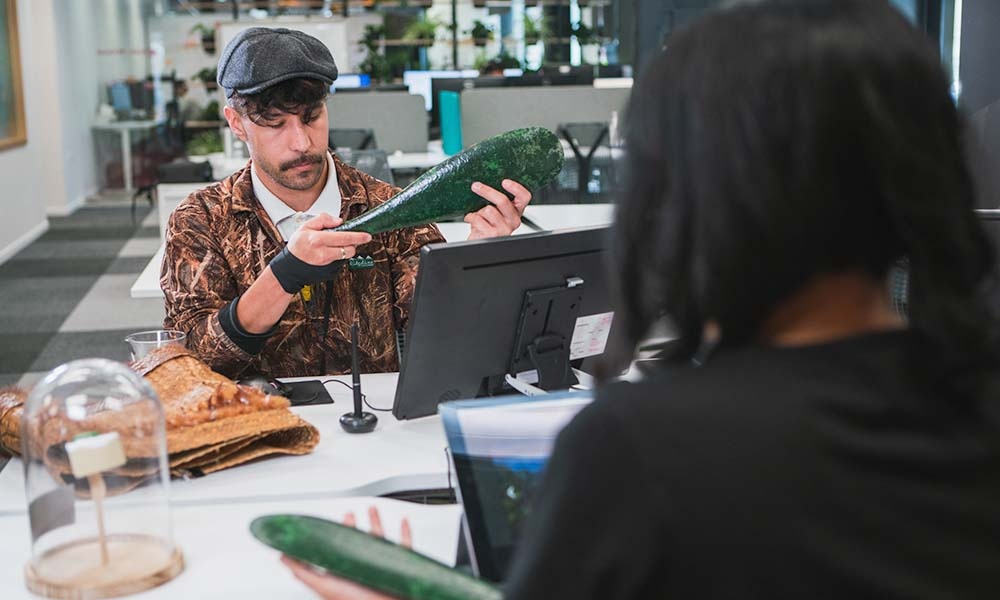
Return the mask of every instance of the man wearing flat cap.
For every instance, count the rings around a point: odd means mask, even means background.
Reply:
[[[360,368],[367,372],[399,370],[395,332],[405,327],[414,286],[420,247],[444,239],[434,224],[376,234],[326,231],[388,200],[399,190],[340,161],[328,148],[328,116],[325,101],[338,70],[328,49],[320,41],[301,32],[285,29],[252,28],[242,31],[223,49],[217,78],[228,99],[224,112],[233,134],[247,144],[251,158],[246,166],[227,178],[190,195],[170,216],[160,282],[166,298],[165,327],[187,332],[189,347],[215,370],[233,378],[254,374],[278,377],[342,373],[350,370],[350,327],[356,322],[360,324],[359,347]],[[491,204],[466,217],[473,238],[509,235],[518,225],[532,194],[517,182],[503,181],[507,194],[477,182],[471,189]]]

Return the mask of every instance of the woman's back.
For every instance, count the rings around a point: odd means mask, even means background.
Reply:
[[[544,494],[511,580],[511,598],[763,597],[994,598],[1000,585],[1000,411],[995,397],[957,403],[928,389],[914,371],[913,358],[932,349],[917,333],[897,331],[858,336],[826,344],[793,348],[749,347],[715,354],[700,368],[670,368],[641,383],[611,385],[562,435],[550,465]]]
[[[667,369],[643,383],[608,385],[565,431],[552,455],[538,509],[511,576],[511,598],[814,598],[994,598],[1000,596],[1000,379],[996,308],[982,298],[996,258],[974,213],[976,191],[964,153],[965,131],[935,48],[886,2],[870,0],[765,0],[733,4],[678,32],[637,81],[628,112],[628,184],[616,214],[613,243],[625,353],[629,353],[656,322],[667,320],[677,333]],[[909,316],[905,320],[890,309],[886,273],[905,257],[910,277]]]

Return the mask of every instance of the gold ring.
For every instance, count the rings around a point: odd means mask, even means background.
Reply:
[[[341,249],[342,256],[341,260],[345,260],[347,257],[346,251],[344,247],[339,248]]]

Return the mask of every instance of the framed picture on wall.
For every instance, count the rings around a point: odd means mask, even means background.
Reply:
[[[22,87],[16,9],[16,0],[0,0],[0,150],[25,144],[27,140],[25,124],[23,91]]]

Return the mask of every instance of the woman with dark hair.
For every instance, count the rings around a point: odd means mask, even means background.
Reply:
[[[619,203],[614,235],[615,273],[620,274],[621,304],[616,318],[623,319],[630,349],[663,317],[680,335],[664,368],[639,382],[607,384],[560,436],[506,589],[510,598],[858,598],[995,598],[1000,588],[1000,383],[993,316],[980,299],[995,259],[973,212],[974,188],[965,157],[962,122],[949,94],[949,82],[930,43],[883,0],[778,0],[750,3],[714,13],[677,36],[637,82],[628,116],[629,187]],[[886,283],[888,269],[907,256],[912,286],[908,323],[892,310]]]

